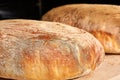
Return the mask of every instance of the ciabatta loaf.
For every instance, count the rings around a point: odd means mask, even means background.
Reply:
[[[101,42],[104,47],[106,53],[111,53],[120,54],[120,6],[115,5],[99,4],[68,4],[70,5],[59,6],[61,7],[54,8],[46,13],[42,18],[42,20],[53,21],[63,23],[83,29],[91,33]]]
[[[100,64],[103,59],[104,55],[104,50],[102,46],[98,40],[93,36],[89,33],[83,30],[77,28],[62,24],[54,22],[39,21],[31,20],[18,20],[14,19],[16,20],[4,20],[0,21],[0,77],[13,79],[20,80],[62,80],[69,79],[81,76],[89,73],[93,70]]]

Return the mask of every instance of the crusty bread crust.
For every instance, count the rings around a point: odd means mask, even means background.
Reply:
[[[104,50],[102,46],[98,40],[93,36],[89,33],[83,30],[77,28],[62,24],[54,22],[39,21],[31,20],[20,20],[14,19],[16,20],[4,20],[0,21],[0,77],[21,80],[60,80],[69,79],[87,74],[92,70],[93,70],[97,67],[96,66],[100,64],[103,59],[104,55]]]
[[[71,25],[72,26],[79,27],[77,28],[83,29],[92,33],[103,45],[106,53],[116,53],[120,54],[120,6],[115,5],[99,4],[69,4],[71,5],[66,5],[55,8],[54,8],[46,13],[42,18],[42,20],[52,21],[59,22]]]

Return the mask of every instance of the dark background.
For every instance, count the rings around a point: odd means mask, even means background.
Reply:
[[[39,19],[40,15],[40,10],[41,12],[39,4],[39,0],[0,0],[0,19],[4,19],[17,18],[33,19]]]
[[[14,19],[18,18],[27,19],[34,19],[39,20],[43,14],[44,14],[49,10],[55,7],[62,5],[76,3],[82,3],[97,4],[114,4],[119,5],[120,3],[120,1],[114,0],[0,0],[0,19]]]

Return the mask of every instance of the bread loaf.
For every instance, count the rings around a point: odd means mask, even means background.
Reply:
[[[20,80],[62,80],[74,78],[90,73],[93,70],[100,64],[103,59],[104,55],[104,50],[102,46],[98,40],[93,36],[89,33],[83,30],[73,27],[59,23],[55,22],[40,21],[30,20],[12,19],[14,20],[1,20],[0,23],[0,77],[13,79]]]
[[[115,5],[99,4],[68,4],[70,5],[59,6],[61,7],[54,8],[46,13],[42,18],[42,20],[52,21],[59,22],[71,25],[72,26],[79,27],[77,28],[83,29],[91,33],[101,42],[104,47],[106,53],[113,53],[120,54],[120,6]]]

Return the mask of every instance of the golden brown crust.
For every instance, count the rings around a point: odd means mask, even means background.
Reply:
[[[42,20],[52,21],[59,22],[71,25],[76,27],[81,28],[93,33],[96,37],[97,38],[100,40],[104,47],[106,53],[116,53],[120,54],[120,6],[114,5],[98,4],[73,4],[69,5],[66,5],[55,8],[51,10],[42,17]]]
[[[108,52],[113,53],[117,53],[116,54],[118,53],[118,55],[120,51],[119,50],[119,46],[116,40],[116,36],[113,35],[109,33],[100,31],[91,31],[92,34],[101,42],[104,47],[105,50],[108,54]],[[109,44],[109,42],[110,42],[110,43]],[[115,51],[116,51],[117,52],[115,52]]]
[[[77,28],[62,24],[53,22],[38,21],[30,20],[2,20],[4,21],[0,21],[0,77],[7,78],[22,80],[60,80],[69,79],[87,74],[92,70],[94,70],[96,66],[100,64],[103,59],[104,55],[104,50],[102,46],[96,38],[87,32],[83,30]]]

